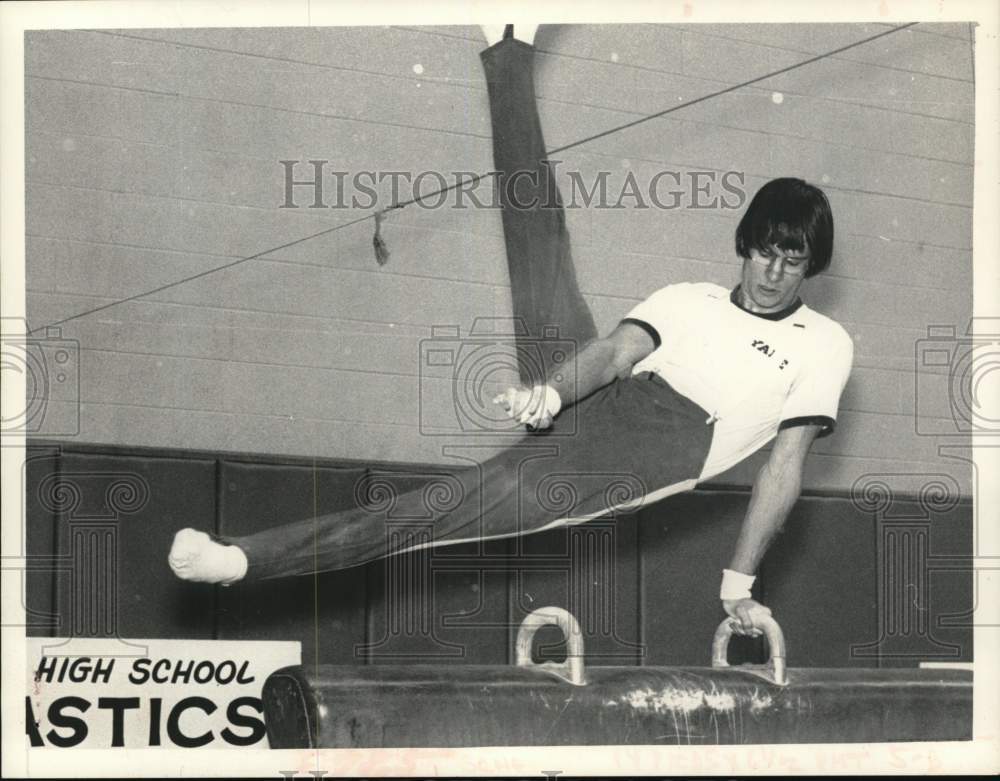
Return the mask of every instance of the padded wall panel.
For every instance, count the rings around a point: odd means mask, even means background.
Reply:
[[[652,665],[709,665],[711,658],[711,643],[717,626],[726,617],[718,598],[721,570],[728,565],[749,498],[746,492],[700,491],[670,497],[638,513],[641,582],[641,612],[647,653],[645,663]],[[763,646],[760,640],[734,637],[730,649],[730,661],[734,664],[749,660],[759,661]]]
[[[880,571],[891,574],[886,587],[879,592],[878,642],[876,646],[880,667],[910,667],[922,661],[951,662],[973,662],[972,614],[974,609],[973,568],[969,556],[973,549],[972,506],[962,501],[950,507],[936,507],[921,501],[897,501],[878,520],[876,529]]]
[[[58,577],[59,635],[108,636],[112,628],[121,637],[156,638],[207,638],[212,636],[213,601],[210,588],[178,580],[169,569],[167,557],[175,531],[185,527],[212,529],[214,522],[214,462],[200,459],[76,452],[63,455],[59,479],[71,500],[58,515],[58,553],[69,557],[70,571]],[[113,600],[113,627],[94,611],[110,604]]]
[[[364,569],[355,568],[338,572],[246,583],[218,589],[218,637],[229,639],[292,640],[302,642],[302,664],[313,664],[317,659],[331,663],[351,664],[358,662],[353,653],[354,645],[362,639],[365,592]],[[312,466],[300,464],[270,464],[223,461],[220,465],[220,533],[242,536],[280,524],[355,506],[355,487],[365,471],[355,467]]]
[[[845,499],[801,498],[762,568],[765,599],[785,628],[791,662],[797,666],[846,667],[912,667],[923,661],[972,661],[972,638],[969,614],[973,607],[971,574],[966,557],[971,549],[971,505],[961,502],[942,514],[915,501],[893,501],[888,508],[876,510]]]
[[[27,636],[54,636],[59,621],[55,603],[56,563],[53,558],[56,547],[56,515],[48,492],[54,478],[58,479],[59,460],[57,448],[29,447],[25,450],[25,466],[22,472],[23,498],[25,514],[21,549],[27,557],[21,597],[25,613],[25,632]]]
[[[789,663],[795,666],[824,667],[872,667],[878,664],[872,655],[853,653],[851,648],[877,639],[877,589],[875,528],[871,519],[858,511],[849,499],[801,498],[793,509],[783,531],[776,539],[761,568],[762,596],[783,628],[788,646]]]

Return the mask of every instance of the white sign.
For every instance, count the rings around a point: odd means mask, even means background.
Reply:
[[[80,640],[72,642],[49,638],[28,638],[26,714],[26,740],[29,747],[88,748],[186,748],[267,747],[261,692],[268,674],[280,668],[301,663],[299,642],[87,639],[85,649],[79,647]]]

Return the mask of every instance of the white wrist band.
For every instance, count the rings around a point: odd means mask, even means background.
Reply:
[[[751,598],[751,588],[756,579],[755,576],[749,575],[736,571],[728,569],[724,569],[720,591],[720,600],[738,600]]]
[[[538,386],[544,395],[544,408],[549,417],[553,418],[558,414],[561,409],[562,405],[561,397],[558,391],[550,384],[546,384],[543,386]]]

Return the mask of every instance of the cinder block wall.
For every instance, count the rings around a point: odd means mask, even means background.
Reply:
[[[478,30],[464,27],[33,32],[26,35],[27,271],[29,323],[34,328],[275,247],[368,214],[364,209],[309,209],[310,194],[297,190],[300,209],[284,209],[283,160],[325,160],[341,171],[487,171],[492,166],[490,132]],[[450,374],[421,366],[421,344],[438,324],[468,328],[476,317],[509,317],[510,300],[497,210],[410,207],[390,217],[383,229],[393,255],[383,268],[374,263],[370,220],[65,324],[61,336],[80,341],[80,427],[72,442],[431,463],[447,463],[441,446],[459,440]],[[813,490],[846,490],[864,473],[949,474],[970,493],[968,465],[938,456],[939,439],[916,431],[953,431],[945,368],[914,366],[919,342],[931,324],[964,328],[971,314],[973,107],[972,49],[967,25],[924,25],[561,154],[564,194],[573,170],[587,182],[603,170],[615,195],[630,170],[641,184],[661,170],[742,174],[748,195],[773,175],[799,175],[826,187],[837,220],[837,248],[832,271],[805,287],[807,303],[839,320],[855,338],[856,360],[836,435],[818,443],[805,482]],[[887,29],[885,25],[611,26],[543,27],[537,42],[540,109],[550,149]],[[644,296],[667,283],[694,279],[734,285],[738,271],[731,238],[739,211],[692,208],[687,195],[679,208],[582,208],[567,211],[581,285],[603,333]],[[751,480],[759,456],[718,479],[741,485]]]

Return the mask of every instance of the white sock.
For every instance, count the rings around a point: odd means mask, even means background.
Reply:
[[[226,585],[242,579],[246,574],[248,563],[245,553],[236,545],[225,545],[215,542],[206,533],[188,528],[176,533],[168,558],[168,562],[175,575],[182,579],[196,582],[219,583]]]
[[[529,44],[532,44],[539,25],[514,25],[513,36],[517,39]],[[486,38],[488,45],[491,46],[502,40],[506,25],[481,25],[481,28]]]
[[[523,24],[514,26],[514,37],[526,43],[533,45],[534,38],[538,29],[539,25],[526,25]]]
[[[481,29],[490,47],[502,40],[505,27],[505,25],[480,25]]]

